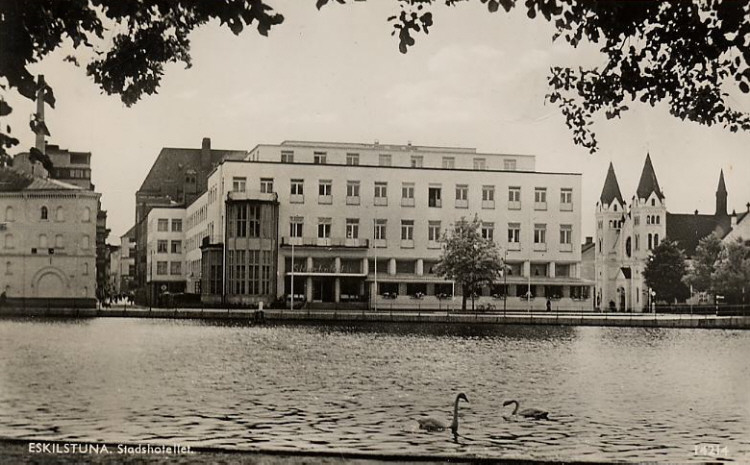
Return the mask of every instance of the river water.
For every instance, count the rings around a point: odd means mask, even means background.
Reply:
[[[0,320],[0,438],[181,444],[244,449],[283,449],[394,454],[429,454],[557,460],[676,461],[707,460],[707,451],[729,461],[750,462],[750,331],[585,327],[420,325],[256,326],[190,320],[102,319],[74,320]],[[461,403],[458,441],[448,432],[423,432],[416,420],[431,416],[450,423],[455,395],[463,391],[471,403]],[[501,404],[508,399],[550,411],[549,420],[518,420]]]

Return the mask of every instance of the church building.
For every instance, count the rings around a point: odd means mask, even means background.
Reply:
[[[726,237],[737,223],[737,214],[727,215],[727,193],[723,173],[720,173],[716,196],[716,206],[714,214],[698,214],[698,210],[688,214],[675,214],[667,211],[666,198],[661,189],[649,155],[647,155],[636,192],[629,204],[624,200],[612,164],[610,164],[600,198],[596,205],[595,276],[595,306],[603,310],[630,311],[639,312],[649,308],[651,301],[660,299],[648,289],[642,274],[652,250],[665,238],[676,242],[689,258],[693,255],[700,240],[714,232],[722,238]]]

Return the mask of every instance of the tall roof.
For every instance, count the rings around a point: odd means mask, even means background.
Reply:
[[[720,172],[720,177],[718,186],[717,191],[719,193],[727,193],[726,187],[723,174],[723,168]]]
[[[660,189],[658,181],[650,158],[650,154],[647,155],[637,190],[637,197],[644,199],[649,197],[654,192],[660,200],[664,200],[664,196]]]
[[[243,159],[248,152],[241,150],[222,150],[210,149],[210,156],[211,166],[202,166],[201,161],[202,150],[198,148],[174,148],[164,147],[161,151],[139,189],[139,193],[159,194],[169,196],[175,200],[179,200],[182,196],[185,172],[191,170],[195,172],[199,186],[198,192],[206,191],[206,178],[214,165],[226,159],[237,160]]]
[[[610,163],[606,178],[600,198],[601,204],[610,204],[615,199],[617,199],[621,205],[625,205],[614,170],[613,164],[610,161]]]
[[[677,214],[667,213],[666,220],[666,237],[676,242],[681,249],[683,249],[688,257],[693,256],[700,240],[714,232],[716,232],[722,239],[731,229],[725,218],[710,215],[696,214]]]

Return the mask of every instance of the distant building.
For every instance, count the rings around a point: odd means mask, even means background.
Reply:
[[[117,282],[118,293],[125,293],[129,294],[135,291],[135,256],[136,252],[135,231],[135,226],[120,237],[120,244],[118,258],[117,262],[113,264],[112,272]]]
[[[629,204],[623,199],[612,163],[610,164],[599,201],[596,207],[595,297],[597,306],[605,309],[613,308],[619,311],[641,311],[649,306],[651,296],[642,274],[652,250],[665,238],[676,242],[689,258],[693,256],[700,240],[714,232],[721,238],[731,237],[750,227],[747,215],[727,215],[727,193],[723,173],[720,173],[716,196],[716,206],[714,214],[699,214],[697,210],[690,214],[675,214],[667,211],[666,198],[660,187],[649,155],[647,155],[637,189]]]
[[[309,303],[437,308],[449,304],[440,300],[454,292],[453,285],[433,272],[441,252],[440,236],[458,219],[480,216],[483,235],[496,241],[507,255],[510,271],[505,279],[477,291],[479,303],[501,307],[505,299],[509,308],[544,309],[548,298],[557,309],[591,309],[590,281],[581,280],[580,219],[581,178],[579,174],[536,172],[534,156],[479,153],[475,149],[419,146],[288,141],[278,145],[260,145],[248,152],[225,152],[223,160],[206,173],[205,188],[189,201],[179,198],[178,184],[160,182],[161,174],[179,180],[178,172],[194,165],[185,162],[179,167],[158,159],[144,186],[173,185],[171,195],[162,197],[162,207],[151,204],[141,222],[147,242],[143,246],[146,279],[152,292],[174,291],[199,294],[206,304],[255,305],[292,295]],[[182,239],[173,228],[174,220],[181,220]],[[163,149],[160,159],[170,153],[182,153],[183,149]]]
[[[3,221],[0,225],[0,235],[2,242],[0,249],[0,272],[4,278],[2,290],[5,294],[9,304],[17,306],[49,306],[92,307],[96,306],[95,243],[96,225],[95,216],[100,194],[70,184],[21,173],[9,168],[0,168],[0,193]]]
[[[46,136],[49,136],[44,117],[44,95],[47,89],[44,78],[41,74],[38,78],[38,85],[36,102],[38,110],[34,116],[34,128],[36,135],[36,145],[30,152],[16,154],[13,160],[13,166],[15,170],[38,177],[53,179],[77,186],[85,190],[94,191],[95,187],[91,180],[91,152],[74,152],[46,142]],[[108,273],[109,257],[106,242],[110,230],[106,227],[107,219],[107,212],[102,210],[100,201],[96,213],[96,270],[97,294],[100,298],[104,296],[108,283]]]
[[[146,303],[149,274],[148,243],[152,241],[149,235],[147,220],[150,210],[155,207],[163,207],[186,206],[206,191],[208,175],[221,161],[228,159],[244,159],[248,152],[244,150],[219,150],[211,148],[211,139],[204,138],[200,149],[182,148],[163,148],[136,194],[135,231],[135,285],[138,290],[137,298],[142,303]]]

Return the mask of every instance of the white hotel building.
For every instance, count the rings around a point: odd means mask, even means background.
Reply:
[[[169,274],[149,273],[151,285],[160,278],[173,281],[179,268],[186,293],[200,293],[202,302],[222,305],[265,305],[291,294],[293,282],[295,300],[324,305],[434,308],[461,305],[449,299],[455,286],[432,272],[441,254],[440,237],[457,219],[479,217],[483,223],[482,232],[497,242],[511,269],[501,281],[480,291],[479,304],[491,303],[497,308],[520,309],[544,309],[549,298],[553,309],[591,309],[590,282],[581,279],[581,174],[535,172],[535,156],[478,153],[475,149],[402,145],[333,143],[286,141],[279,145],[258,145],[241,160],[224,160],[208,175],[206,191],[183,209],[155,208],[149,213],[149,267]],[[180,240],[171,225],[184,214]],[[161,233],[150,227],[166,219],[171,226]],[[172,242],[179,239],[181,256],[176,258]],[[167,252],[158,248],[159,241],[169,241]],[[176,260],[185,260],[182,266],[171,265]]]

